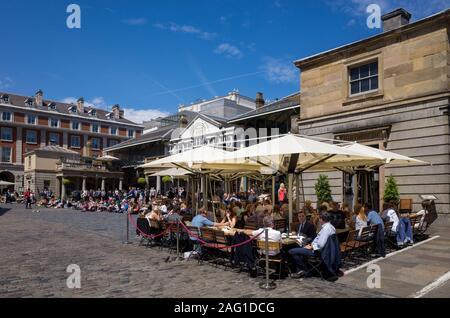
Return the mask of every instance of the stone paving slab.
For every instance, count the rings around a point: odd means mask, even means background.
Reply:
[[[7,213],[0,214],[0,239],[3,243],[0,247],[0,297],[164,297],[187,298],[218,297],[222,298],[237,297],[283,297],[287,298],[308,297],[334,298],[339,297],[387,297],[388,295],[373,291],[369,291],[345,285],[340,282],[332,283],[313,278],[305,280],[285,280],[278,282],[278,288],[272,291],[261,290],[258,284],[263,280],[250,278],[247,274],[234,272],[206,264],[198,265],[196,261],[183,262],[179,264],[165,262],[166,258],[171,255],[156,248],[150,249],[141,246],[121,244],[123,229],[118,221],[122,215],[94,214],[89,215],[79,212],[50,210],[35,214],[15,208]],[[81,289],[70,290],[66,286],[66,280],[69,274],[65,270],[69,264],[78,264],[81,269]],[[102,229],[99,234],[94,229]]]

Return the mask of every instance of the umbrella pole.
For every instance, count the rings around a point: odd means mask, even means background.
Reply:
[[[272,208],[274,208],[275,204],[275,176],[272,176]]]
[[[289,213],[289,219],[288,236],[291,229],[291,225],[293,217],[293,175],[294,174],[290,173],[288,175],[288,187]]]

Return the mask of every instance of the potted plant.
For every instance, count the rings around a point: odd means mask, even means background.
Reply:
[[[315,190],[317,198],[317,202],[318,202],[317,206],[319,206],[324,202],[329,202],[333,200],[332,198],[331,189],[329,183],[329,181],[328,176],[321,174],[318,179],[316,184],[315,185]]]

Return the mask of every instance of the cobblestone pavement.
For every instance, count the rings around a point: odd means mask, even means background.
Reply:
[[[126,246],[121,243],[124,235],[124,215],[52,210],[43,210],[39,213],[32,213],[20,207],[14,207],[9,210],[2,209],[0,215],[0,297],[174,297],[178,298],[199,297],[227,298],[232,297],[321,297],[325,298],[346,297],[384,297],[380,293],[355,288],[338,283],[331,283],[313,278],[301,281],[288,279],[278,282],[278,288],[271,291],[262,290],[257,286],[261,280],[249,278],[247,274],[234,272],[206,264],[198,265],[196,261],[176,263],[165,263],[169,254],[156,248],[150,249],[135,244]],[[65,271],[69,264],[78,264],[81,269],[81,289],[68,289],[65,282],[70,274]]]

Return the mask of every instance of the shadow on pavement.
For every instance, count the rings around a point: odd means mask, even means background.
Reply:
[[[0,216],[2,216],[11,210],[11,208],[8,208],[0,207]]]

